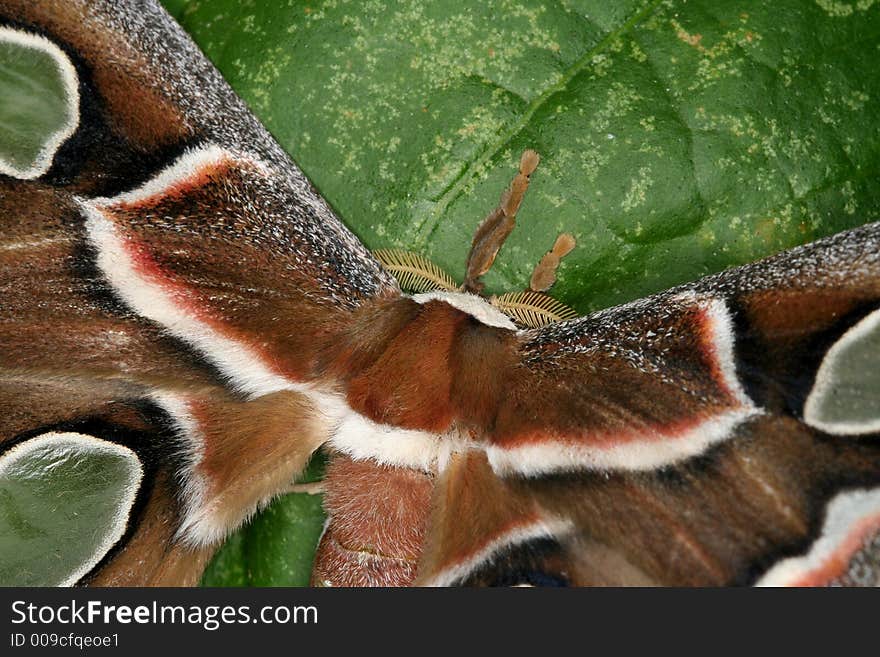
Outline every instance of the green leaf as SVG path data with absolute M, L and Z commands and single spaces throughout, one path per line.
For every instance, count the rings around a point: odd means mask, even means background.
M 322 507 L 322 496 L 302 493 L 293 493 L 282 496 L 230 538 L 217 554 L 207 568 L 202 581 L 203 586 L 308 586 L 310 579 L 314 553 L 323 529 L 325 518 Z M 325 461 L 323 454 L 317 454 L 298 481 L 305 483 L 318 481 L 323 477 Z
M 525 288 L 532 268 L 563 230 L 575 235 L 579 245 L 563 262 L 553 296 L 582 312 L 620 303 L 880 217 L 880 131 L 880 82 L 875 63 L 880 55 L 880 3 L 873 0 L 783 0 L 779 1 L 659 0 L 518 0 L 514 2 L 394 2 L 390 0 L 269 3 L 235 0 L 191 0 L 180 15 L 182 23 L 358 236 L 370 247 L 420 251 L 460 280 L 472 233 L 514 173 L 521 150 L 534 147 L 543 157 L 512 234 L 486 279 L 488 293 L 499 294 Z
M 72 584 L 93 568 L 122 536 L 142 477 L 141 465 L 135 453 L 123 446 L 75 433 L 47 433 L 14 446 L 0 457 L 0 586 L 55 586 Z
M 305 586 L 309 584 L 313 561 L 313 555 L 322 531 L 324 519 L 321 496 L 297 493 L 283 496 L 256 517 L 242 530 L 232 536 L 214 558 L 205 573 L 202 584 L 206 586 Z

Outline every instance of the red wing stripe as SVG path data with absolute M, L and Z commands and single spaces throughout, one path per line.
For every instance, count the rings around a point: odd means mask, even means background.
M 273 369 L 254 347 L 228 336 L 187 300 L 188 294 L 150 265 L 149 258 L 113 219 L 114 208 L 148 203 L 163 195 L 180 193 L 184 188 L 197 184 L 209 172 L 229 163 L 233 156 L 219 147 L 209 146 L 185 154 L 176 162 L 142 187 L 110 199 L 79 200 L 87 219 L 86 226 L 89 237 L 97 252 L 98 267 L 122 299 L 137 313 L 162 325 L 174 335 L 195 347 L 218 367 L 240 391 L 255 396 L 290 388 L 293 383 Z
M 505 448 L 491 445 L 485 448 L 493 469 L 500 476 L 511 475 L 539 476 L 559 472 L 585 470 L 614 470 L 645 471 L 664 467 L 702 454 L 713 445 L 729 438 L 741 423 L 761 413 L 757 408 L 743 408 L 720 414 L 689 429 L 676 434 L 655 432 L 628 436 L 617 445 L 590 445 L 586 440 L 581 444 L 573 444 L 567 440 L 547 440 L 541 443 L 510 448 Z
M 688 304 L 697 303 L 701 310 L 698 331 L 703 353 L 718 400 L 716 411 L 700 417 L 698 406 L 676 409 L 681 415 L 677 421 L 645 427 L 644 418 L 633 418 L 633 429 L 611 433 L 600 426 L 587 426 L 580 432 L 555 429 L 540 429 L 530 434 L 492 443 L 486 448 L 490 463 L 497 474 L 536 476 L 564 471 L 593 470 L 649 470 L 665 466 L 702 454 L 713 445 L 731 437 L 738 425 L 763 412 L 749 398 L 736 375 L 733 325 L 726 305 L 721 299 L 706 299 L 690 295 L 680 300 Z M 663 387 L 657 387 L 657 394 L 662 395 Z

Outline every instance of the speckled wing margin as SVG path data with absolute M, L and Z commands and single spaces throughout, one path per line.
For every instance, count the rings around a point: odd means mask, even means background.
M 459 454 L 438 480 L 418 582 L 424 584 L 544 584 L 681 585 L 880 584 L 880 405 L 878 329 L 880 314 L 880 224 L 871 224 L 777 256 L 591 316 L 520 334 L 517 364 L 502 373 L 504 383 L 482 448 Z
M 337 406 L 334 391 L 313 380 L 323 353 L 366 299 L 398 295 L 397 285 L 337 218 L 303 175 L 158 2 L 102 0 L 0 1 L 1 38 L 53 58 L 63 83 L 66 122 L 47 141 L 36 165 L 26 170 L 4 167 L 0 182 L 0 455 L 39 436 L 72 434 L 125 445 L 143 464 L 144 478 L 104 551 L 87 562 L 96 565 L 79 580 L 99 584 L 194 584 L 217 542 L 287 485 L 326 437 Z

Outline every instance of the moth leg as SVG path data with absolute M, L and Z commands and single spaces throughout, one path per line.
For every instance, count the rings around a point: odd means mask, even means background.
M 519 170 L 508 187 L 502 194 L 498 205 L 481 223 L 475 233 L 467 260 L 465 281 L 461 289 L 473 293 L 480 293 L 484 286 L 479 280 L 491 267 L 501 247 L 515 226 L 516 215 L 528 187 L 531 175 L 537 167 L 540 159 L 534 150 L 525 150 L 521 157 Z
M 315 481 L 317 482 L 301 483 L 295 483 L 290 485 L 282 492 L 283 494 L 296 493 L 315 495 L 323 494 L 325 490 L 325 486 L 323 481 Z
M 562 233 L 557 238 L 551 250 L 544 255 L 536 266 L 530 278 L 529 289 L 535 292 L 546 292 L 556 282 L 556 273 L 562 258 L 572 251 L 576 244 L 574 237 L 567 233 Z

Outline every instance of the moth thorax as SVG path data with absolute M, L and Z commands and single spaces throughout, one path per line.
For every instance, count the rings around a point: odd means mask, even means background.
M 511 330 L 517 330 L 516 326 L 511 319 L 480 296 L 464 292 L 438 291 L 426 292 L 428 293 L 417 294 L 412 297 L 417 303 L 422 304 L 436 300 L 444 302 L 469 315 L 486 325 Z

